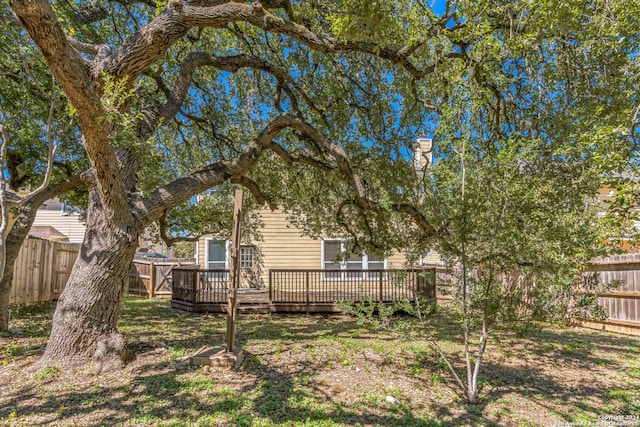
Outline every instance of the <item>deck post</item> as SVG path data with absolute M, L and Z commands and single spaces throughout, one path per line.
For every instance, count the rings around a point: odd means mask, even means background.
M 272 275 L 273 273 L 271 269 L 269 269 L 268 278 L 268 284 L 269 300 L 269 304 L 272 305 L 273 303 L 273 284 Z
M 194 305 L 194 308 L 197 301 L 197 292 L 200 275 L 199 273 L 199 269 L 195 269 L 194 271 L 195 275 L 191 277 L 192 287 L 192 301 Z
M 305 276 L 306 297 L 306 315 L 309 315 L 310 294 L 309 272 L 310 271 L 306 271 Z

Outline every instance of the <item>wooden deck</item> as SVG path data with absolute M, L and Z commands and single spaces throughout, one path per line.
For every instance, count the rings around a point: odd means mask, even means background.
M 346 272 L 338 272 L 330 270 L 270 270 L 269 275 L 269 286 L 265 289 L 238 289 L 238 311 L 243 312 L 341 312 L 338 301 L 391 302 L 406 299 L 413 301 L 418 297 L 435 301 L 435 271 L 430 269 L 420 270 L 353 270 Z M 205 270 L 192 268 L 174 269 L 172 307 L 193 312 L 226 312 L 229 291 L 228 284 L 228 270 Z

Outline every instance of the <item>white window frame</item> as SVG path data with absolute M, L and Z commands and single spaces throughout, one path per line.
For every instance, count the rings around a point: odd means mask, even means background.
M 349 271 L 347 268 L 347 261 L 343 259 L 340 263 L 340 269 L 334 272 L 340 272 L 339 277 L 327 277 L 327 271 L 323 275 L 323 280 L 329 281 L 348 280 L 365 280 L 378 278 L 374 276 L 370 277 L 369 272 L 365 271 L 358 277 L 348 276 Z M 325 263 L 332 261 L 330 260 L 325 260 L 325 242 L 329 241 L 333 242 L 337 241 L 341 243 L 341 252 L 346 253 L 346 240 L 338 238 L 325 238 L 321 240 L 321 269 L 325 271 Z M 369 270 L 369 256 L 365 251 L 362 255 L 362 270 Z M 388 269 L 388 259 L 386 255 L 382 258 L 383 264 L 383 269 Z M 381 261 L 371 261 L 376 263 Z
M 209 270 L 209 242 L 214 241 L 225 242 L 225 270 L 229 270 L 229 261 L 230 245 L 230 241 L 225 239 L 213 238 L 205 238 L 205 254 L 204 261 L 206 269 Z
M 240 269 L 245 270 L 249 270 L 253 271 L 255 268 L 256 262 L 255 258 L 256 250 L 256 246 L 254 245 L 241 245 L 240 249 L 239 258 Z M 243 266 L 243 262 L 242 253 L 243 249 L 250 249 L 251 255 L 251 265 L 249 266 Z

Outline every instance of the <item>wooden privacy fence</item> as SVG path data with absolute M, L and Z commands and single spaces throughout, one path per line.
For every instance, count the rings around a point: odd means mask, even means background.
M 191 258 L 162 258 L 140 257 L 136 256 L 133 261 L 129 274 L 128 291 L 130 293 L 148 297 L 171 298 L 172 294 L 173 271 L 175 267 L 195 265 L 195 260 Z
M 58 242 L 29 236 L 22 245 L 14 267 L 14 274 L 9 301 L 10 304 L 20 304 L 52 301 L 58 299 L 68 279 L 78 254 L 80 245 L 78 244 Z
M 582 276 L 584 291 L 591 290 L 595 286 L 609 288 L 610 291 L 599 295 L 598 304 L 605 312 L 608 318 L 602 321 L 580 320 L 580 324 L 587 327 L 611 331 L 640 335 L 640 254 L 629 254 L 593 259 L 591 267 Z M 511 298 L 526 307 L 533 297 L 536 279 L 524 273 L 515 272 L 499 279 L 503 288 L 503 298 Z M 452 299 L 452 295 L 456 292 L 455 282 L 460 273 L 437 268 L 437 299 L 442 302 Z
M 606 312 L 608 316 L 606 320 L 599 322 L 582 322 L 585 326 L 625 333 L 640 334 L 640 254 L 627 254 L 601 258 L 597 258 L 593 260 L 591 269 L 586 274 L 596 274 L 601 283 L 614 285 L 611 291 L 600 295 L 599 304 Z

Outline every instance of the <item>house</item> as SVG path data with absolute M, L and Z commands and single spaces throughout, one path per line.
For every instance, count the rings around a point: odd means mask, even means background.
M 263 225 L 261 232 L 262 241 L 240 246 L 241 287 L 267 287 L 270 270 L 302 269 L 307 270 L 331 270 L 336 272 L 324 273 L 324 279 L 338 279 L 347 275 L 352 279 L 354 274 L 360 274 L 364 278 L 368 276 L 367 270 L 391 269 L 399 269 L 407 267 L 407 259 L 402 253 L 390 253 L 384 257 L 380 257 L 365 253 L 345 256 L 343 261 L 337 262 L 335 258 L 346 250 L 345 239 L 330 237 L 317 239 L 304 235 L 301 230 L 287 220 L 287 214 L 279 210 L 273 211 L 265 207 L 259 212 Z M 202 269 L 229 269 L 230 242 L 210 235 L 201 237 L 196 245 L 195 258 Z M 414 165 L 417 173 L 424 173 L 431 159 L 431 139 L 420 138 L 416 146 Z M 423 265 L 441 264 L 440 256 L 434 250 L 423 256 L 419 262 Z M 364 272 L 348 274 L 349 270 L 364 270 Z
M 38 208 L 34 222 L 30 230 L 29 235 L 54 240 L 80 244 L 83 241 L 86 227 L 82 212 L 79 208 L 69 205 L 57 198 L 46 201 Z M 142 252 L 165 253 L 166 246 L 162 243 L 156 243 L 152 238 L 148 229 L 145 229 L 140 239 L 138 252 Z M 68 240 L 63 240 L 65 236 Z
M 68 238 L 68 242 L 73 243 L 82 243 L 85 232 L 85 224 L 80 215 L 81 211 L 57 199 L 51 199 L 42 204 L 38 209 L 36 215 L 30 234 L 36 233 L 41 234 L 47 231 L 39 227 L 49 227 L 55 229 L 56 233 L 51 230 L 48 231 L 54 235 L 62 234 Z
M 638 242 L 640 227 L 640 222 L 638 219 L 634 219 L 630 228 L 622 235 L 616 237 L 617 246 L 621 249 L 623 253 L 629 254 L 640 253 L 640 245 L 639 247 Z M 602 216 L 609 207 L 610 202 L 614 200 L 618 194 L 618 189 L 613 185 L 606 185 L 598 189 L 597 202 L 599 204 Z M 631 209 L 637 216 L 638 208 L 634 205 Z M 623 175 L 615 178 L 623 179 L 627 179 L 629 178 Z M 637 197 L 635 194 L 631 193 L 630 196 Z M 636 202 L 632 201 L 632 205 Z

